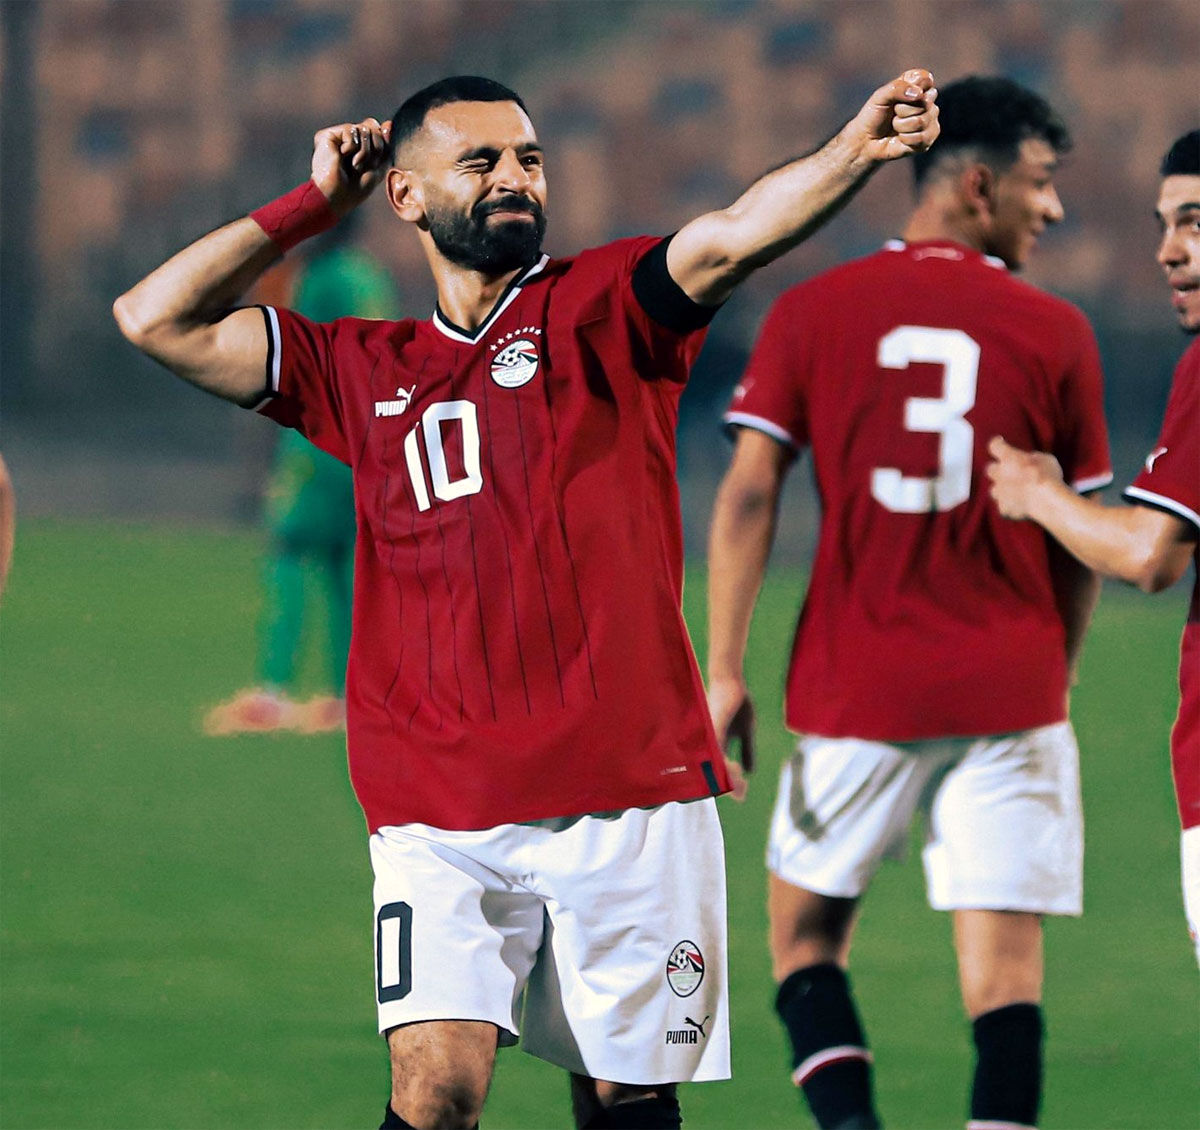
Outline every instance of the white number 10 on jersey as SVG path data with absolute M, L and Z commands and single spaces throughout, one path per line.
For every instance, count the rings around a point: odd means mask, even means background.
M 937 478 L 907 476 L 894 467 L 872 469 L 871 495 L 888 510 L 900 513 L 924 513 L 949 510 L 967 500 L 970 496 L 974 431 L 963 415 L 975 405 L 980 346 L 963 331 L 915 326 L 900 326 L 885 335 L 878 344 L 877 363 L 884 369 L 905 369 L 912 363 L 940 364 L 944 369 L 943 394 L 938 398 L 911 397 L 906 401 L 904 427 L 913 432 L 939 433 L 939 461 Z
M 425 451 L 428 463 L 429 479 L 435 497 L 444 502 L 481 492 L 483 482 L 480 457 L 481 448 L 476 406 L 470 401 L 456 400 L 431 404 L 424 412 L 419 422 L 407 435 L 404 442 L 404 454 L 419 511 L 430 510 L 431 503 L 422 462 L 418 432 L 423 433 Z M 451 481 L 443 440 L 442 426 L 444 422 L 459 422 L 464 475 Z

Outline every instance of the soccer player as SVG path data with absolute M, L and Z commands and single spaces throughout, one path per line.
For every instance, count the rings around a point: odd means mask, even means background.
M 975 1127 L 1035 1126 L 1041 1095 L 1042 914 L 1080 914 L 1082 837 L 1076 746 L 1067 717 L 1068 680 L 1096 593 L 1096 579 L 1034 527 L 1005 523 L 989 502 L 983 472 L 986 439 L 1000 430 L 1058 453 L 1076 490 L 1096 489 L 1111 478 L 1097 347 L 1080 311 L 1014 278 L 1045 228 L 1064 216 L 1053 178 L 1069 132 L 1043 98 L 1007 79 L 975 76 L 952 83 L 940 94 L 942 136 L 914 165 L 918 200 L 899 241 L 784 292 L 766 321 L 725 420 L 737 438 L 732 462 L 718 494 L 711 530 L 709 702 L 718 738 L 746 747 L 753 739 L 753 708 L 742 668 L 750 621 L 770 550 L 783 480 L 803 449 L 810 446 L 822 511 L 819 543 L 786 677 L 786 721 L 800 741 L 781 773 L 768 850 L 770 939 L 779 1014 L 792 1045 L 794 1074 L 820 1127 L 877 1127 L 868 1048 L 846 971 L 858 903 L 882 859 L 902 852 L 916 811 L 927 821 L 924 859 L 929 902 L 952 913 L 964 1005 L 973 1023 L 976 1059 L 969 1118 Z
M 352 473 L 344 463 L 313 445 L 294 429 L 280 430 L 266 493 L 265 519 L 270 541 L 263 572 L 263 602 L 258 655 L 258 684 L 215 706 L 205 718 L 205 730 L 212 734 L 296 730 L 312 734 L 342 728 L 345 722 L 344 680 L 350 642 L 353 553 L 356 532 Z M 396 314 L 399 299 L 387 271 L 370 255 L 347 242 L 355 225 L 345 221 L 313 243 L 313 252 L 300 271 L 293 302 L 297 312 L 314 321 L 327 322 L 345 316 L 380 319 Z M 306 577 L 319 577 L 329 624 L 328 660 L 332 691 L 301 703 L 295 695 L 295 680 L 305 631 Z
M 2 595 L 7 579 L 12 557 L 15 537 L 15 522 L 16 514 L 15 493 L 9 471 L 4 460 L 0 456 L 0 595 Z
M 1141 472 L 1123 494 L 1131 506 L 1113 509 L 1077 497 L 1062 485 L 1062 471 L 1054 457 L 1042 452 L 1030 453 L 998 436 L 989 447 L 995 461 L 988 466 L 992 495 L 1004 516 L 1015 519 L 1028 518 L 1040 524 L 1085 564 L 1103 574 L 1133 583 L 1150 593 L 1173 585 L 1197 561 L 1200 525 L 1200 341 L 1193 339 L 1177 365 L 1159 439 Z M 1163 158 L 1157 212 L 1162 231 L 1157 257 L 1166 275 L 1180 326 L 1186 334 L 1200 335 L 1200 129 L 1179 137 Z M 1191 935 L 1200 961 L 1200 618 L 1200 591 L 1194 574 L 1191 603 L 1182 639 L 1179 680 L 1181 705 L 1171 735 L 1172 769 L 1182 827 L 1181 846 L 1184 904 Z
M 317 132 L 310 182 L 191 245 L 118 299 L 113 310 L 125 335 L 183 378 L 295 428 L 353 468 L 358 521 L 353 639 L 346 683 L 351 778 L 367 817 L 375 879 L 376 996 L 393 1068 L 385 1127 L 472 1127 L 479 1117 L 498 1045 L 514 1043 L 571 1071 L 576 1122 L 589 1127 L 678 1127 L 675 1082 L 728 1075 L 722 842 L 714 799 L 728 784 L 681 613 L 682 549 L 673 446 L 678 401 L 708 322 L 738 281 L 799 242 L 884 162 L 929 147 L 937 133 L 936 91 L 928 71 L 913 70 L 884 85 L 823 148 L 763 176 L 729 208 L 694 219 L 669 238 L 632 237 L 561 260 L 542 254 L 547 188 L 543 150 L 519 96 L 487 78 L 447 78 L 411 96 L 385 126 L 373 118 Z M 393 213 L 415 229 L 437 285 L 438 304 L 429 320 L 313 322 L 285 309 L 231 309 L 240 292 L 284 250 L 360 205 L 380 182 Z

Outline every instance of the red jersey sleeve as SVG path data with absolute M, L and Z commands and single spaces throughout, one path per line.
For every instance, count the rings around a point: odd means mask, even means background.
M 1113 476 L 1103 401 L 1103 376 L 1099 350 L 1092 330 L 1082 313 L 1072 308 L 1076 340 L 1072 351 L 1074 355 L 1064 369 L 1059 391 L 1059 436 L 1053 452 L 1063 468 L 1064 478 L 1075 490 L 1084 493 L 1102 488 L 1112 482 Z
M 809 443 L 809 427 L 806 403 L 807 365 L 802 302 L 796 292 L 789 292 L 776 301 L 766 319 L 741 380 L 734 392 L 730 406 L 724 417 L 727 425 L 755 428 L 797 452 Z
M 1161 431 L 1155 448 L 1147 458 L 1143 469 L 1124 493 L 1128 500 L 1172 512 L 1200 530 L 1200 340 L 1190 346 L 1176 368 Z
M 337 381 L 337 369 L 333 362 L 336 323 L 326 324 L 314 322 L 287 309 L 263 306 L 268 335 L 267 396 L 256 410 L 284 426 L 294 428 L 318 447 L 346 464 L 350 462 L 341 394 Z
M 708 325 L 719 307 L 706 307 L 693 302 L 671 277 L 666 266 L 666 251 L 672 237 L 643 236 L 620 240 L 582 253 L 576 259 L 585 292 L 576 318 L 581 329 L 609 322 L 614 315 L 613 300 L 619 302 L 633 370 L 642 380 L 667 381 L 681 389 L 702 346 Z

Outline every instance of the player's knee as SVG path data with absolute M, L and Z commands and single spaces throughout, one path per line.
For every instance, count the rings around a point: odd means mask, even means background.
M 858 900 L 851 898 L 835 898 L 792 885 L 772 874 L 769 886 L 770 947 L 776 981 L 782 981 L 791 973 L 811 965 L 846 962 Z
M 440 1079 L 420 1078 L 393 1081 L 391 1106 L 409 1125 L 426 1130 L 469 1130 L 479 1123 L 488 1083 L 464 1074 Z
M 673 1098 L 677 1089 L 674 1084 L 665 1084 L 654 1087 L 638 1086 L 596 1079 L 592 1081 L 596 1098 L 601 1105 L 608 1107 L 618 1104 L 658 1096 Z
M 595 1094 L 600 1104 L 594 1108 L 588 1120 L 582 1123 L 583 1130 L 676 1130 L 683 1124 L 675 1085 L 663 1085 L 655 1088 L 637 1087 L 596 1080 Z
M 1041 994 L 1040 984 L 1033 978 L 1007 978 L 979 982 L 963 986 L 963 1002 L 966 1013 L 973 1020 L 987 1013 L 1016 1004 L 1040 1004 Z
M 986 1013 L 1015 1004 L 1026 1003 L 1037 1004 L 1041 1001 L 1042 980 L 1040 963 L 1032 962 L 1006 962 L 976 967 L 963 973 L 962 982 L 963 1003 L 968 1016 L 974 1019 Z

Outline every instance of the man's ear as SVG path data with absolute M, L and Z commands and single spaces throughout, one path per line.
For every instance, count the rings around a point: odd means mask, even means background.
M 961 184 L 963 196 L 972 212 L 981 216 L 990 216 L 995 209 L 995 197 L 996 179 L 994 171 L 987 165 L 980 163 L 971 163 L 961 174 Z
M 421 223 L 425 216 L 423 193 L 419 180 L 411 170 L 405 170 L 394 167 L 387 172 L 386 191 L 390 206 L 398 217 L 410 223 Z

